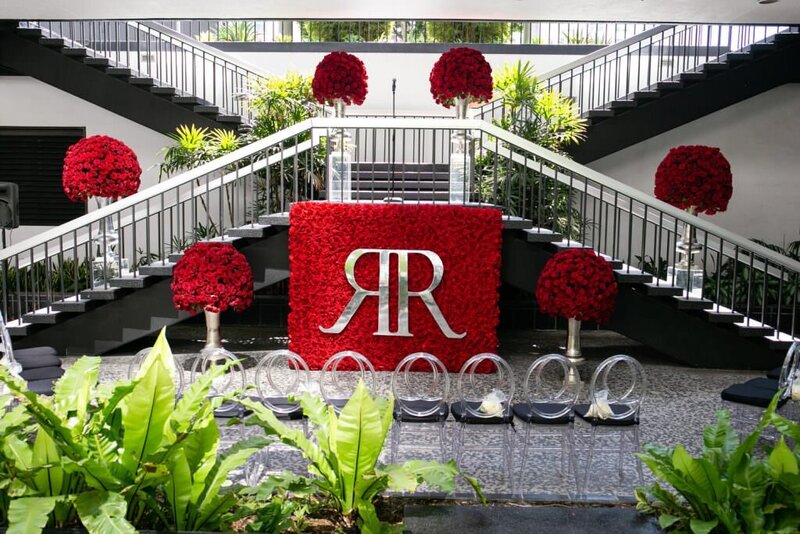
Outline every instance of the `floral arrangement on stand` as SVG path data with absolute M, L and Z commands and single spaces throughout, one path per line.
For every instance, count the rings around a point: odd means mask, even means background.
M 84 138 L 69 147 L 65 156 L 62 177 L 63 188 L 66 195 L 73 202 L 86 202 L 91 197 L 106 198 L 116 200 L 136 193 L 140 186 L 140 178 L 142 171 L 135 153 L 125 143 L 108 136 L 98 135 Z
M 547 315 L 564 317 L 568 319 L 567 357 L 581 361 L 580 341 L 580 321 L 592 321 L 598 323 L 604 323 L 609 321 L 614 310 L 618 286 L 610 264 L 590 249 L 571 248 L 558 252 L 547 262 L 539 275 L 535 294 L 540 310 Z
M 253 277 L 251 269 L 244 255 L 229 244 L 216 242 L 199 242 L 187 249 L 173 269 L 173 280 L 171 286 L 173 293 L 173 303 L 177 309 L 195 313 L 202 309 L 205 313 L 207 336 L 204 352 L 216 352 L 222 349 L 220 330 L 220 313 L 227 310 L 242 311 L 250 307 L 253 299 Z
M 672 148 L 658 166 L 655 177 L 655 197 L 687 212 L 694 216 L 701 212 L 710 215 L 726 210 L 733 191 L 731 167 L 719 148 L 700 145 L 686 145 Z M 695 241 L 695 230 L 689 219 L 683 222 L 682 233 L 676 247 L 678 260 L 675 265 L 668 266 L 667 277 L 672 284 L 684 288 L 686 297 L 702 298 L 704 273 L 702 268 L 695 264 L 694 258 L 703 248 Z
M 367 71 L 362 61 L 354 55 L 341 51 L 334 51 L 325 56 L 316 67 L 312 83 L 313 96 L 319 103 L 336 106 L 351 105 L 362 105 L 368 92 L 367 78 Z
M 690 145 L 671 148 L 666 156 L 658 166 L 655 177 L 655 197 L 681 209 L 693 209 L 696 214 L 701 212 L 711 215 L 726 210 L 733 192 L 731 166 L 718 148 L 700 145 Z
M 491 66 L 481 53 L 477 50 L 465 47 L 451 49 L 440 56 L 434 65 L 429 77 L 431 94 L 436 102 L 444 107 L 449 108 L 455 104 L 458 110 L 459 98 L 463 104 L 465 110 L 467 104 L 486 102 L 492 98 L 493 83 Z

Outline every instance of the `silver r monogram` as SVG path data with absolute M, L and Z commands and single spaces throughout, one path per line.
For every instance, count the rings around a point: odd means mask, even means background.
M 440 284 L 444 273 L 442 259 L 434 252 L 422 250 L 356 249 L 345 260 L 345 272 L 348 283 L 354 288 L 355 292 L 342 313 L 333 325 L 327 328 L 320 326 L 320 330 L 325 333 L 337 334 L 343 331 L 355 314 L 366 297 L 371 296 L 378 296 L 378 330 L 373 335 L 390 336 L 414 336 L 409 331 L 409 310 L 408 303 L 410 297 L 420 297 L 441 330 L 447 338 L 461 339 L 466 333 L 457 334 L 450 328 L 432 294 L 433 290 Z M 408 282 L 409 257 L 414 254 L 423 256 L 429 260 L 433 270 L 433 278 L 428 288 L 422 291 L 409 291 Z M 373 291 L 362 288 L 356 281 L 354 272 L 357 261 L 366 254 L 379 254 L 379 277 L 378 290 Z M 391 332 L 389 324 L 389 305 L 390 257 L 394 254 L 398 259 L 398 311 L 397 332 Z

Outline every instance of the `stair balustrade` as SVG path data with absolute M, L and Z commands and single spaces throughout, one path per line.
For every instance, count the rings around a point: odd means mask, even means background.
M 800 263 L 690 214 L 482 120 L 375 118 L 316 118 L 305 121 L 192 170 L 1 251 L 3 312 L 18 330 L 40 315 L 93 298 L 107 298 L 101 292 L 138 286 L 158 266 L 170 267 L 184 248 L 197 241 L 250 235 L 247 230 L 284 225 L 291 203 L 302 200 L 327 201 L 326 180 L 329 139 L 346 129 L 352 142 L 353 202 L 380 203 L 391 197 L 409 204 L 424 203 L 449 204 L 448 186 L 451 139 L 456 132 L 472 141 L 464 157 L 471 158 L 472 175 L 467 179 L 463 205 L 493 207 L 502 212 L 505 225 L 529 242 L 555 242 L 554 247 L 589 247 L 612 263 L 619 280 L 640 284 L 643 292 L 674 297 L 679 308 L 709 315 L 711 321 L 731 323 L 745 335 L 760 337 L 779 347 L 797 336 Z M 86 263 L 94 257 L 92 237 L 112 219 L 120 235 L 119 256 L 130 260 L 131 271 L 110 282 L 110 287 L 94 287 L 85 275 Z M 667 269 L 679 262 L 678 244 L 689 225 L 700 248 L 694 259 L 703 276 L 701 293 L 689 293 Z M 33 295 L 29 303 L 21 295 Z

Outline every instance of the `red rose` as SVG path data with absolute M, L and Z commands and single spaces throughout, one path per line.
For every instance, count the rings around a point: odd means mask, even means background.
M 472 102 L 484 102 L 491 99 L 493 83 L 491 75 L 491 66 L 480 52 L 470 48 L 463 47 L 452 49 L 442 55 L 434 65 L 429 77 L 431 93 L 436 102 L 448 108 L 452 106 L 455 98 L 465 98 Z
M 252 304 L 253 292 L 253 278 L 251 269 L 245 257 L 230 244 L 215 242 L 200 242 L 187 249 L 173 270 L 173 280 L 171 286 L 173 293 L 173 303 L 178 310 L 222 312 L 231 309 L 241 312 Z
M 600 323 L 607 322 L 613 313 L 617 291 L 617 284 L 613 271 L 608 263 L 589 249 L 566 249 L 554 255 L 545 265 L 537 280 L 536 297 L 540 309 L 544 314 Z
M 136 155 L 127 145 L 116 139 L 106 136 L 90 136 L 79 141 L 68 148 L 65 156 L 62 174 L 63 191 L 72 202 L 85 201 L 92 197 L 107 197 L 115 200 L 136 193 L 140 185 L 141 170 Z
M 312 89 L 314 97 L 319 103 L 331 105 L 335 99 L 341 99 L 347 104 L 362 105 L 367 94 L 367 73 L 363 63 L 357 56 L 344 52 L 329 52 L 317 66 L 312 83 Z
M 697 210 L 710 215 L 720 211 L 725 211 L 732 194 L 732 175 L 729 163 L 718 148 L 699 145 L 673 147 L 659 165 L 655 177 L 655 197 L 683 210 L 694 205 Z

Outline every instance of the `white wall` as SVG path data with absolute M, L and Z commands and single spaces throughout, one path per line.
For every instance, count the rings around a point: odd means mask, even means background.
M 162 160 L 158 152 L 170 143 L 170 139 L 159 133 L 30 77 L 16 76 L 0 76 L 0 126 L 31 126 L 86 127 L 86 136 L 97 135 L 108 135 L 124 141 L 136 153 L 142 170 L 142 189 L 158 182 L 158 164 Z M 43 230 L 43 227 L 26 226 L 12 231 L 12 242 L 16 243 Z
M 731 164 L 734 190 L 727 211 L 708 217 L 713 222 L 744 237 L 761 239 L 779 244 L 800 239 L 800 120 L 800 84 L 787 84 L 664 133 L 589 164 L 594 169 L 652 195 L 656 168 L 671 146 L 698 144 L 719 147 Z
M 352 113 L 368 112 L 390 114 L 392 101 L 391 87 L 393 78 L 397 79 L 397 99 L 396 106 L 398 114 L 413 115 L 421 114 L 428 115 L 436 114 L 449 115 L 455 113 L 436 104 L 431 96 L 429 79 L 430 71 L 441 53 L 359 53 L 355 54 L 364 62 L 368 75 L 368 94 L 362 107 L 352 107 Z M 322 52 L 306 53 L 229 52 L 229 54 L 280 77 L 290 70 L 312 76 L 317 65 L 326 54 Z M 529 61 L 534 65 L 536 74 L 542 74 L 574 60 L 580 56 L 554 55 L 529 55 L 494 54 L 485 56 L 494 70 L 502 67 L 504 62 L 514 63 L 520 59 Z

